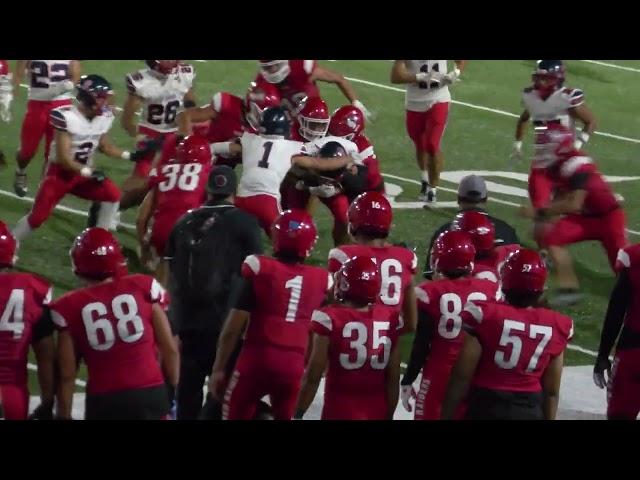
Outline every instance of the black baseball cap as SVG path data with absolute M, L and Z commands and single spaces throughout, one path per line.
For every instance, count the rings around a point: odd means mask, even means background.
M 228 166 L 224 165 L 216 166 L 209 174 L 207 185 L 207 192 L 212 195 L 230 195 L 236 193 L 237 182 L 237 178 L 234 170 Z

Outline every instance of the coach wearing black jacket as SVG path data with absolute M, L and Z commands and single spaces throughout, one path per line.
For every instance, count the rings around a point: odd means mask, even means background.
M 169 289 L 171 300 L 169 315 L 172 325 L 181 342 L 181 368 L 177 394 L 177 419 L 198 419 L 203 403 L 203 389 L 205 378 L 211 370 L 216 354 L 217 339 L 229 310 L 234 303 L 232 296 L 235 284 L 240 281 L 241 264 L 248 255 L 262 253 L 261 230 L 255 217 L 233 206 L 237 183 L 235 172 L 229 166 L 217 166 L 210 174 L 207 187 L 208 201 L 203 207 L 190 211 L 178 221 L 169 238 L 165 259 L 169 265 Z M 218 404 L 214 410 L 219 410 Z
M 474 210 L 485 212 L 484 206 L 488 198 L 488 192 L 485 181 L 482 177 L 475 175 L 470 175 L 461 179 L 458 189 L 458 199 L 459 211 Z M 502 220 L 488 215 L 495 227 L 496 235 L 496 244 L 500 245 L 515 244 L 520 244 L 520 241 L 514 228 Z M 434 234 L 431 239 L 427 252 L 427 257 L 424 272 L 425 278 L 430 278 L 431 272 L 430 261 L 431 249 L 435 241 L 440 234 L 450 229 L 452 222 L 447 222 L 440 227 Z

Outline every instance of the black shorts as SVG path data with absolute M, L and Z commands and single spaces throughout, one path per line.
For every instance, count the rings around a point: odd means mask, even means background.
M 85 415 L 85 420 L 161 420 L 168 414 L 170 409 L 168 394 L 165 384 L 160 386 L 129 390 L 111 393 L 86 396 Z
M 530 393 L 528 392 L 511 392 L 472 387 L 467 398 L 467 408 L 465 416 L 465 420 L 543 420 L 544 418 L 542 407 L 542 396 L 541 392 Z

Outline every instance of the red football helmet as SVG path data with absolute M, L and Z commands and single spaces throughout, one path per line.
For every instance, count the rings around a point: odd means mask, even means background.
M 282 212 L 274 222 L 271 228 L 271 234 L 274 252 L 276 254 L 285 254 L 292 255 L 303 260 L 311 254 L 318 238 L 318 234 L 316 226 L 311 216 L 305 210 L 299 209 L 292 209 Z
M 289 64 L 289 60 L 259 60 L 260 72 L 266 81 L 272 84 L 278 84 L 285 80 L 290 73 L 291 69 Z
M 179 162 L 184 164 L 191 163 L 210 164 L 212 161 L 212 156 L 209 144 L 206 138 L 198 135 L 189 135 L 182 140 L 176 147 L 176 157 Z
M 387 237 L 390 231 L 393 218 L 392 208 L 388 200 L 382 193 L 374 191 L 369 191 L 361 194 L 353 200 L 348 211 L 348 227 L 351 235 L 355 235 L 361 233 L 366 235 Z
M 533 86 L 537 90 L 544 96 L 548 96 L 563 85 L 566 71 L 564 65 L 561 60 L 537 60 L 536 67 L 532 75 Z
M 546 167 L 551 165 L 559 160 L 572 154 L 575 150 L 575 132 L 570 128 L 563 125 L 558 122 L 554 122 L 535 128 L 534 161 L 535 165 L 539 167 Z
M 500 271 L 502 290 L 506 292 L 513 292 L 534 294 L 543 292 L 547 274 L 547 270 L 544 262 L 540 255 L 534 250 L 523 248 L 512 253 L 505 261 L 502 265 Z
M 473 270 L 476 251 L 471 236 L 466 232 L 458 230 L 449 230 L 440 234 L 434 243 L 431 252 L 431 266 L 434 271 L 444 274 L 465 271 L 469 273 Z
M 0 267 L 11 267 L 14 265 L 16 258 L 17 242 L 8 227 L 4 222 L 0 221 Z
M 179 64 L 180 60 L 145 60 L 145 62 L 149 68 L 162 74 L 163 75 L 168 75 L 176 72 Z
M 330 118 L 327 105 L 320 97 L 313 97 L 306 100 L 299 112 L 297 118 L 300 126 L 299 131 L 300 135 L 308 141 L 312 141 L 317 140 L 326 136 L 329 125 Z
M 367 304 L 375 303 L 380 293 L 382 282 L 381 276 L 378 265 L 371 257 L 365 256 L 355 256 L 345 262 L 335 275 L 334 296 L 341 301 L 350 301 Z
M 9 74 L 9 65 L 7 61 L 5 60 L 0 60 L 0 76 L 5 76 Z
M 365 121 L 364 116 L 361 110 L 351 105 L 345 105 L 345 106 L 338 108 L 333 114 L 330 121 L 328 131 L 330 135 L 344 138 L 351 141 L 356 137 L 361 134 L 365 126 Z
M 279 90 L 273 85 L 269 83 L 264 83 L 260 85 L 252 81 L 245 98 L 245 117 L 250 126 L 257 131 L 260 125 L 263 111 L 268 108 L 280 106 L 281 98 Z
M 126 260 L 122 253 L 120 245 L 117 239 L 108 231 L 102 228 L 94 227 L 85 229 L 75 240 L 70 252 L 74 274 L 80 277 L 97 280 L 101 280 L 115 275 L 123 271 L 123 267 L 126 263 Z
M 494 225 L 487 214 L 482 212 L 471 210 L 458 213 L 455 218 L 452 225 L 452 230 L 460 230 L 468 233 L 471 238 L 477 254 L 485 254 L 491 252 L 495 244 L 495 229 Z

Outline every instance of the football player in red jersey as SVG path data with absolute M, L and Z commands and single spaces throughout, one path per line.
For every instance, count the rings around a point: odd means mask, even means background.
M 618 276 L 611 295 L 601 335 L 597 358 L 594 369 L 594 381 L 599 388 L 608 388 L 608 398 L 607 419 L 635 420 L 640 412 L 640 297 L 636 293 L 640 287 L 640 244 L 634 244 L 619 251 L 616 264 Z M 615 350 L 613 369 L 609 357 L 619 335 Z M 609 376 L 608 383 L 605 377 L 605 370 Z
M 29 397 L 27 368 L 29 347 L 33 348 L 37 361 L 41 403 L 31 418 L 42 419 L 52 418 L 55 388 L 54 381 L 54 371 L 55 349 L 53 337 L 54 327 L 47 309 L 52 295 L 52 287 L 47 281 L 33 274 L 13 271 L 13 267 L 16 260 L 16 241 L 4 223 L 0 221 L 0 392 L 5 419 L 10 420 L 27 420 Z
M 156 278 L 165 286 L 168 272 L 162 266 L 166 264 L 160 260 L 164 257 L 165 246 L 175 224 L 184 213 L 202 205 L 206 199 L 206 185 L 212 165 L 212 158 L 208 142 L 205 138 L 197 135 L 189 135 L 179 142 L 177 134 L 169 134 L 165 139 L 159 164 L 150 173 L 150 190 L 139 211 L 136 227 L 139 241 L 141 246 L 143 262 L 156 272 Z
M 252 81 L 244 99 L 227 92 L 218 92 L 214 94 L 211 101 L 208 105 L 188 110 L 180 114 L 187 117 L 181 128 L 184 128 L 184 135 L 196 130 L 191 124 L 201 124 L 208 122 L 205 135 L 209 143 L 231 142 L 242 136 L 243 132 L 257 133 L 262 119 L 262 114 L 267 108 L 280 106 L 281 100 L 280 93 L 274 85 L 267 83 L 257 84 Z M 217 154 L 215 160 L 217 165 L 228 165 L 233 168 L 241 162 L 241 157 L 222 154 Z
M 315 60 L 259 60 L 260 70 L 255 81 L 259 84 L 264 82 L 274 84 L 280 92 L 283 100 L 283 104 L 293 116 L 297 114 L 304 101 L 313 98 L 320 97 L 320 93 L 315 81 L 321 81 L 336 84 L 352 105 L 360 109 L 366 117 L 370 118 L 371 114 L 357 98 L 356 94 L 348 81 L 339 73 L 318 65 Z
M 506 300 L 505 304 L 492 301 L 467 302 L 461 315 L 464 328 L 468 333 L 464 338 L 464 342 L 451 376 L 442 408 L 442 419 L 452 419 L 457 408 L 468 389 L 466 419 L 516 420 L 537 419 L 554 420 L 557 412 L 564 351 L 573 333 L 572 319 L 549 309 L 535 307 L 543 290 L 547 272 L 543 261 L 537 251 L 522 249 L 509 256 L 501 270 L 502 289 Z
M 336 273 L 345 261 L 354 256 L 370 256 L 379 265 L 382 281 L 378 304 L 389 306 L 402 312 L 406 331 L 415 331 L 417 320 L 417 309 L 413 278 L 417 268 L 417 258 L 414 252 L 406 248 L 389 244 L 387 239 L 390 232 L 393 215 L 391 205 L 385 196 L 378 192 L 364 192 L 353 201 L 348 212 L 348 230 L 355 243 L 334 248 L 329 252 L 328 268 L 331 273 Z
M 584 102 L 584 94 L 582 90 L 564 86 L 565 76 L 565 67 L 561 60 L 539 60 L 532 75 L 533 85 L 524 89 L 522 96 L 522 103 L 525 108 L 517 123 L 512 158 L 519 159 L 522 155 L 522 142 L 527 124 L 530 119 L 537 128 L 552 123 L 561 123 L 568 126 L 578 120 L 584 125 L 576 143 L 576 149 L 580 149 L 589 139 L 596 129 L 597 123 L 593 114 Z M 538 165 L 534 158 L 531 167 L 528 183 L 529 197 L 534 208 L 542 208 L 548 204 L 552 196 L 552 181 L 546 174 L 544 165 Z
M 99 228 L 89 228 L 76 238 L 70 253 L 74 273 L 86 285 L 65 295 L 50 304 L 52 319 L 60 330 L 58 337 L 58 360 L 60 372 L 60 385 L 57 398 L 57 416 L 64 419 L 71 419 L 72 400 L 79 359 L 83 359 L 87 367 L 86 419 L 162 419 L 168 414 L 179 376 L 179 351 L 162 306 L 166 301 L 164 290 L 156 280 L 146 275 L 123 275 L 125 260 L 118 242 L 109 231 Z
M 498 283 L 500 265 L 511 253 L 522 248 L 516 244 L 512 244 L 501 246 L 495 244 L 495 227 L 489 216 L 483 212 L 472 210 L 467 210 L 457 214 L 451 226 L 452 230 L 460 230 L 469 234 L 472 240 L 476 253 L 474 261 L 473 276 L 479 278 L 487 279 L 493 282 Z
M 335 277 L 334 295 L 339 303 L 321 308 L 312 313 L 312 350 L 297 405 L 295 418 L 301 419 L 315 397 L 322 376 L 326 370 L 326 379 L 322 420 L 391 420 L 397 405 L 399 393 L 400 360 L 399 335 L 402 325 L 398 310 L 377 304 L 382 281 L 378 265 L 369 256 L 357 256 L 350 259 L 341 266 Z
M 74 105 L 57 108 L 51 111 L 50 122 L 56 132 L 46 174 L 40 185 L 30 213 L 18 221 L 13 233 L 17 240 L 21 241 L 46 221 L 55 207 L 68 193 L 80 198 L 101 202 L 97 214 L 96 223 L 102 228 L 113 228 L 121 192 L 114 182 L 105 176 L 103 172 L 93 167 L 94 154 L 99 150 L 109 157 L 136 161 L 141 153 L 124 151 L 114 145 L 108 134 L 115 117 L 111 109 L 110 102 L 113 92 L 111 85 L 106 79 L 97 75 L 84 75 L 77 86 L 77 101 Z
M 222 399 L 224 394 L 223 419 L 252 419 L 261 398 L 266 395 L 270 396 L 273 415 L 276 420 L 288 420 L 292 418 L 304 368 L 312 312 L 321 306 L 332 286 L 332 277 L 325 269 L 303 264 L 310 254 L 317 240 L 316 226 L 308 213 L 301 210 L 289 210 L 282 213 L 272 225 L 273 257 L 252 254 L 245 259 L 241 273 L 244 280 L 236 306 L 229 313 L 218 342 L 218 350 L 209 383 L 210 392 L 218 399 Z M 246 332 L 242 349 L 231 377 L 227 384 L 225 366 L 246 326 Z
M 536 161 L 546 169 L 546 173 L 553 182 L 556 193 L 552 202 L 543 208 L 533 209 L 524 209 L 525 214 L 535 219 L 535 237 L 540 247 L 547 248 L 556 270 L 558 293 L 551 301 L 554 306 L 571 305 L 580 299 L 578 280 L 573 269 L 571 257 L 565 246 L 589 240 L 600 242 L 605 249 L 611 268 L 614 269 L 618 251 L 627 244 L 625 215 L 622 207 L 592 158 L 582 151 L 575 148 L 575 134 L 572 130 L 559 124 L 550 124 L 545 127 L 540 127 L 536 134 Z
M 412 411 L 409 398 L 416 397 L 415 419 L 426 420 L 440 420 L 441 408 L 451 371 L 463 342 L 462 321 L 461 315 L 466 302 L 496 299 L 498 287 L 497 283 L 473 276 L 475 251 L 474 244 L 470 235 L 460 231 L 446 231 L 439 236 L 433 246 L 431 255 L 434 267 L 434 281 L 426 281 L 418 285 L 415 290 L 418 303 L 418 324 L 409 363 L 401 383 L 402 403 L 407 411 Z M 422 378 L 417 396 L 411 386 L 422 369 Z
M 16 156 L 17 167 L 14 183 L 14 190 L 18 196 L 23 197 L 28 193 L 26 170 L 30 162 L 35 155 L 43 136 L 45 140 L 44 158 L 46 163 L 49 158 L 50 149 L 54 136 L 54 129 L 49 120 L 52 110 L 59 107 L 71 105 L 72 101 L 72 92 L 81 77 L 81 71 L 80 62 L 76 60 L 17 60 L 16 67 L 13 77 L 13 95 L 18 97 L 20 86 L 26 72 L 29 78 L 28 103 L 20 134 L 20 146 Z
M 379 161 L 374 151 L 374 148 L 369 139 L 364 133 L 365 127 L 365 119 L 360 109 L 350 105 L 346 105 L 339 108 L 332 114 L 328 130 L 328 134 L 332 136 L 341 137 L 354 143 L 358 148 L 361 163 L 367 167 L 367 190 L 384 192 L 384 182 L 380 170 Z
M 329 109 L 325 101 L 318 97 L 314 97 L 305 101 L 298 113 L 295 116 L 291 126 L 291 139 L 296 141 L 309 142 L 320 139 L 326 136 L 328 130 L 330 119 Z

